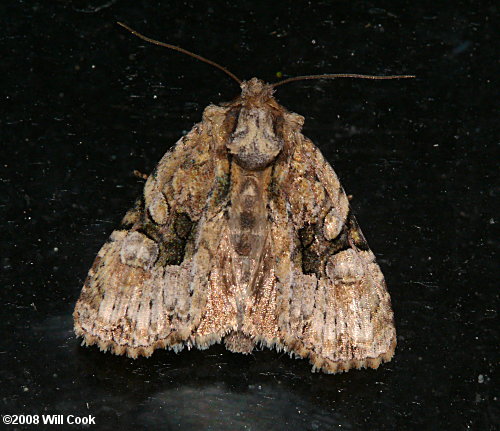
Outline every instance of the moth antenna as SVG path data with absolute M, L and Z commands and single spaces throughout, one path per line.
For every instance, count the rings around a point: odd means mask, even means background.
M 348 78 L 368 79 L 377 80 L 402 79 L 411 78 L 415 78 L 415 75 L 388 75 L 384 76 L 370 75 L 358 74 L 344 73 L 339 74 L 330 74 L 310 75 L 300 76 L 288 78 L 278 82 L 270 85 L 274 88 L 281 85 L 287 84 L 291 82 L 302 80 L 323 79 Z
M 134 30 L 125 24 L 121 22 L 116 23 L 136 36 L 150 43 L 177 51 L 192 57 L 196 59 L 209 64 L 223 71 L 233 79 L 241 86 L 242 81 L 236 76 L 224 67 L 210 60 L 189 51 L 180 47 L 162 42 L 145 36 L 138 32 Z

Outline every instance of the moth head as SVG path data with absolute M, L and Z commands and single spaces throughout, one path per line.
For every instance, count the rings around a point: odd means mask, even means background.
M 270 101 L 273 97 L 274 89 L 272 85 L 268 84 L 263 81 L 257 78 L 253 78 L 247 81 L 243 81 L 240 85 L 242 92 L 241 97 L 243 104 L 262 104 Z
M 239 109 L 236 127 L 226 145 L 229 151 L 240 166 L 248 170 L 258 170 L 263 169 L 273 162 L 282 150 L 284 145 L 282 134 L 282 124 L 285 120 L 296 126 L 301 127 L 303 120 L 300 116 L 288 113 L 278 105 L 273 96 L 274 88 L 292 82 L 301 80 L 318 79 L 352 78 L 373 79 L 390 79 L 413 78 L 413 75 L 397 75 L 381 76 L 354 74 L 350 73 L 311 75 L 299 76 L 288 78 L 273 84 L 268 84 L 256 78 L 251 79 L 247 81 L 243 81 L 224 67 L 210 60 L 179 47 L 152 39 L 141 34 L 122 23 L 118 22 L 118 24 L 145 41 L 177 51 L 209 64 L 223 71 L 240 85 L 242 92 L 240 98 L 232 105 Z
M 238 165 L 247 170 L 258 170 L 263 169 L 273 162 L 282 150 L 284 145 L 278 125 L 282 120 L 282 112 L 276 108 L 277 105 L 273 97 L 273 90 L 272 86 L 256 78 L 241 83 L 242 94 L 235 105 L 239 110 L 234 130 L 226 144 L 228 150 Z

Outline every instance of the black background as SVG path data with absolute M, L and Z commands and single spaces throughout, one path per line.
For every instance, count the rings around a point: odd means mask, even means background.
M 0 374 L 1 414 L 56 414 L 95 415 L 97 429 L 236 430 L 491 430 L 498 426 L 498 336 L 497 315 L 498 303 L 496 217 L 493 206 L 497 166 L 498 112 L 498 62 L 493 23 L 499 18 L 494 2 L 384 1 L 328 1 L 179 2 L 98 0 L 90 1 L 4 1 L 0 7 L 2 88 L 0 208 L 2 212 Z M 374 81 L 359 80 L 305 81 L 278 88 L 277 98 L 286 108 L 306 116 L 305 131 L 333 165 L 349 195 L 360 224 L 386 276 L 396 318 L 399 344 L 393 361 L 375 370 L 352 371 L 339 375 L 312 374 L 308 363 L 267 349 L 250 356 L 234 355 L 217 345 L 206 351 L 156 352 L 151 358 L 135 360 L 100 353 L 96 348 L 82 348 L 72 334 L 72 310 L 93 257 L 143 187 L 132 171 L 150 172 L 166 150 L 194 125 L 208 104 L 231 100 L 240 91 L 233 81 L 216 69 L 183 55 L 142 42 L 114 24 L 118 19 L 150 36 L 191 50 L 222 64 L 244 80 L 255 76 L 273 83 L 280 72 L 284 77 L 320 73 L 351 72 L 378 74 L 417 74 L 414 80 Z

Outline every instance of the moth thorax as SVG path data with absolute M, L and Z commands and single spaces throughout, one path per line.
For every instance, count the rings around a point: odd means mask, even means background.
M 235 159 L 236 163 L 247 170 L 259 170 L 264 168 L 273 162 L 283 148 L 283 141 L 276 134 L 274 124 L 275 119 L 270 110 L 264 106 L 257 106 L 243 107 L 240 111 L 237 123 L 235 130 L 226 146 Z

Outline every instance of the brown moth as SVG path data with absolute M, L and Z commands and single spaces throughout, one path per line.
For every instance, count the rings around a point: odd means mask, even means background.
M 169 348 L 177 352 L 186 347 L 203 349 L 223 341 L 231 352 L 250 353 L 257 344 L 286 351 L 293 356 L 310 359 L 314 370 L 333 373 L 364 367 L 378 368 L 379 364 L 392 358 L 397 342 L 390 299 L 382 273 L 350 209 L 348 199 L 334 171 L 314 144 L 300 132 L 305 118 L 280 106 L 273 96 L 274 86 L 255 78 L 242 82 L 217 64 L 241 84 L 241 95 L 232 102 L 209 106 L 204 110 L 203 119 L 164 156 L 146 182 L 143 194 L 100 250 L 85 282 L 74 312 L 75 333 L 88 345 L 97 344 L 101 350 L 131 357 L 150 356 L 157 348 Z M 169 46 L 132 32 L 138 36 L 161 45 Z

